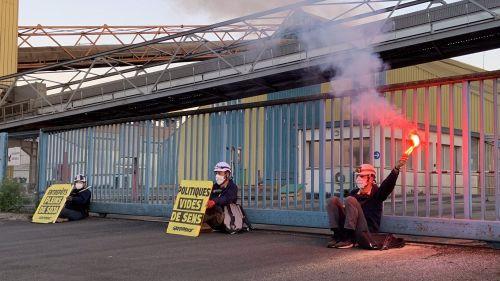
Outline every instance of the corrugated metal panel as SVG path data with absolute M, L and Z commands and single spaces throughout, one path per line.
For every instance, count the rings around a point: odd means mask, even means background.
M 315 85 L 298 88 L 282 91 L 272 93 L 268 94 L 268 100 L 272 100 L 289 98 L 305 96 L 310 95 L 315 95 L 320 93 L 321 91 L 321 85 L 317 84 L 319 85 Z
M 18 19 L 18 0 L 2 0 L 0 3 L 0 76 L 1 76 L 17 72 L 17 41 Z

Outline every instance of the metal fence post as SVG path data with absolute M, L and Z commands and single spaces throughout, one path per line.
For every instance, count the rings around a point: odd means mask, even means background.
M 4 132 L 0 133 L 0 181 L 4 181 L 3 180 L 6 176 L 8 157 L 8 133 Z
M 48 134 L 43 132 L 41 129 L 39 132 L 39 138 L 38 157 L 39 155 L 38 162 L 38 172 L 39 170 L 37 197 L 37 201 L 39 201 L 46 188 L 47 182 L 46 166 L 47 152 L 48 149 L 47 144 Z

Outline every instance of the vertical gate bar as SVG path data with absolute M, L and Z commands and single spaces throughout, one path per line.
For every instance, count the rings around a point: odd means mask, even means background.
M 154 171 L 155 169 L 155 175 L 153 178 L 154 183 L 155 181 L 157 194 L 156 197 L 156 203 L 159 204 L 161 203 L 160 186 L 162 174 L 163 174 L 161 168 L 161 159 L 160 157 L 162 153 L 161 154 L 162 144 L 162 136 L 164 128 L 163 120 L 159 119 L 155 120 L 156 132 L 156 140 L 155 138 L 156 143 L 155 147 L 156 153 L 154 154 L 155 158 L 155 161 L 153 162 L 155 166 Z
M 70 178 L 72 181 L 75 177 L 75 164 L 76 144 L 76 130 L 72 130 L 68 132 L 69 136 L 69 143 L 70 147 L 69 152 L 70 152 L 70 156 L 68 161 L 70 169 Z
M 266 148 L 267 148 L 269 144 L 267 141 L 268 137 L 269 124 L 269 109 L 265 107 L 262 107 L 263 112 L 264 116 L 264 130 L 262 138 L 263 139 L 262 143 L 263 157 L 262 159 L 263 163 L 263 169 L 262 173 L 263 183 L 263 202 L 262 206 L 263 208 L 267 208 L 267 188 L 266 175 L 267 161 L 269 157 L 269 153 L 266 153 Z M 269 145 L 269 149 L 271 149 L 270 147 Z
M 425 103 L 424 109 L 425 135 L 425 141 L 427 142 L 425 146 L 425 155 L 424 160 L 425 158 L 425 196 L 426 196 L 425 200 L 426 210 L 426 217 L 430 217 L 430 194 L 431 190 L 430 165 L 430 150 L 429 152 L 431 142 L 430 141 L 430 122 L 429 109 L 430 105 L 429 92 L 429 87 L 425 87 L 425 97 L 424 95 Z
M 307 113 L 307 103 L 302 103 L 301 105 L 303 109 L 302 120 L 302 167 L 301 165 L 302 171 L 302 179 L 301 177 L 303 187 L 302 192 L 302 210 L 305 210 L 306 206 L 306 174 L 306 157 L 305 159 L 306 153 L 306 141 L 307 123 L 306 125 L 307 117 L 306 119 Z
M 232 111 L 227 111 L 226 120 L 225 118 L 224 126 L 225 132 L 227 136 L 227 140 L 225 148 L 226 156 L 224 160 L 225 161 L 230 165 L 233 170 L 234 170 L 233 152 L 234 144 L 233 134 L 234 128 L 233 126 L 229 126 L 234 124 L 234 112 Z
M 179 164 L 180 142 L 180 132 L 181 134 L 180 126 L 181 122 L 180 121 L 180 118 L 178 118 L 179 121 L 174 122 L 179 124 L 177 131 L 178 131 L 176 141 L 174 147 L 175 154 L 174 169 L 175 170 L 174 177 L 174 195 L 171 200 L 173 200 L 171 204 L 174 204 L 175 200 L 175 197 L 177 193 L 180 182 L 179 177 L 178 167 L 180 163 Z
M 178 128 L 178 121 L 180 118 L 174 118 L 169 120 L 171 128 L 169 140 L 169 157 L 168 168 L 171 172 L 169 178 L 169 194 L 167 199 L 169 200 L 169 204 L 173 204 L 174 200 L 178 174 L 178 168 L 180 165 L 178 155 L 179 144 L 178 139 L 180 134 Z
M 339 110 L 340 120 L 339 132 L 340 130 L 339 139 L 339 192 L 339 197 L 341 201 L 343 201 L 344 193 L 344 181 L 345 177 L 343 174 L 343 168 L 344 164 L 343 160 L 344 152 L 343 146 L 344 148 L 344 126 L 345 128 L 344 119 L 344 103 L 345 99 L 343 96 L 340 100 L 340 106 Z
M 208 145 L 208 138 L 207 141 L 205 139 L 207 135 L 206 130 L 205 121 L 206 123 L 206 114 L 202 114 L 199 116 L 200 130 L 200 134 L 199 138 L 200 142 L 200 146 L 199 151 L 200 155 L 198 156 L 200 173 L 200 180 L 206 180 L 208 179 L 206 163 L 207 161 L 206 156 L 205 158 L 206 145 Z
M 166 165 L 166 160 L 168 156 L 166 156 L 166 145 L 167 147 L 166 139 L 167 129 L 169 126 L 166 119 L 161 119 L 161 128 L 160 132 L 159 141 L 161 143 L 160 147 L 159 162 L 159 181 L 158 185 L 161 190 L 160 195 L 160 204 L 165 204 L 165 195 L 166 197 L 165 191 L 167 182 L 166 178 L 168 174 L 168 171 Z
M 115 193 L 115 202 L 121 202 L 120 190 L 118 186 L 119 185 L 115 185 L 114 178 L 113 170 L 114 164 L 114 150 L 113 152 L 114 146 L 114 124 L 110 124 L 108 127 L 108 137 L 107 137 L 109 144 L 109 149 L 108 153 L 109 157 L 108 172 L 109 183 L 110 187 L 114 189 Z
M 248 199 L 247 206 L 250 208 L 252 199 L 251 201 L 252 192 L 251 188 L 252 184 L 251 182 L 252 174 L 252 150 L 253 144 L 252 140 L 254 135 L 253 126 L 252 117 L 253 119 L 253 108 L 251 108 L 244 111 L 246 116 L 248 116 L 248 135 L 244 137 L 246 138 L 244 139 L 248 138 L 249 147 L 248 148 L 248 164 L 247 168 L 248 174 L 248 190 L 247 201 Z M 242 202 L 244 202 L 244 197 L 242 194 Z M 244 190 L 244 188 L 241 189 Z
M 76 161 L 75 166 L 76 174 L 83 174 L 81 167 L 82 163 L 81 158 L 81 130 L 83 129 L 76 129 L 75 133 L 76 135 L 76 141 L 75 139 L 76 147 L 76 152 L 75 157 Z
M 271 115 L 271 128 L 270 137 L 271 143 L 270 147 L 271 151 L 271 162 L 270 166 L 271 178 L 271 190 L 270 204 L 271 208 L 274 208 L 274 188 L 275 182 L 274 184 L 275 166 L 275 111 L 273 106 L 270 107 Z
M 231 148 L 232 160 L 234 168 L 234 173 L 236 176 L 236 181 L 237 185 L 241 186 L 241 182 L 242 178 L 240 173 L 238 157 L 238 150 L 239 144 L 238 139 L 239 125 L 239 110 L 236 110 L 232 111 L 232 122 L 229 124 L 235 124 L 232 126 L 230 126 L 232 142 L 231 143 Z
M 152 192 L 151 203 L 156 204 L 158 204 L 159 194 L 159 190 L 157 182 L 158 176 L 157 172 L 158 168 L 157 161 L 157 157 L 158 149 L 157 151 L 158 141 L 158 127 L 157 123 L 158 121 L 153 119 L 151 122 L 152 124 L 152 134 L 151 157 L 151 183 L 151 190 Z
M 358 155 L 359 163 L 360 165 L 364 163 L 364 139 L 364 114 L 365 113 L 361 112 L 360 120 L 358 122 L 359 137 L 358 140 L 359 148 Z
M 195 126 L 196 135 L 192 137 L 195 142 L 194 147 L 195 145 L 194 166 L 195 164 L 194 176 L 196 180 L 200 180 L 199 172 L 199 152 L 200 132 L 200 122 L 201 116 L 199 115 L 195 115 L 196 119 L 196 128 Z
M 52 183 L 54 177 L 53 174 L 53 166 L 54 168 L 53 162 L 53 158 L 54 152 L 55 152 L 53 143 L 54 141 L 54 136 L 53 134 L 49 134 L 47 138 L 47 153 L 46 170 L 47 168 L 46 175 L 49 183 Z M 39 174 L 45 172 L 40 170 L 39 170 Z M 41 154 L 36 154 L 39 155 Z
M 256 142 L 255 146 L 254 157 L 255 161 L 254 165 L 255 183 L 255 191 L 254 204 L 255 208 L 258 208 L 259 188 L 259 147 L 260 139 L 259 128 L 263 124 L 259 122 L 260 118 L 260 109 L 258 106 L 255 111 L 255 121 L 255 142 Z
M 113 154 L 115 154 L 113 158 L 113 186 L 124 189 L 126 184 L 124 184 L 125 180 L 126 168 L 129 162 L 126 157 L 125 149 L 124 148 L 126 144 L 125 140 L 126 132 L 126 128 L 130 126 L 130 123 L 122 123 L 120 124 L 115 124 L 113 130 L 113 139 L 115 144 L 118 143 L 118 151 L 116 154 L 116 148 L 113 148 Z M 117 182 L 114 178 L 118 178 Z
M 103 186 L 102 181 L 102 165 L 103 157 L 102 153 L 103 149 L 102 136 L 102 127 L 97 125 L 96 132 L 97 152 L 96 157 L 97 155 L 96 162 L 96 172 L 95 170 L 96 178 L 96 183 L 100 193 L 101 201 L 106 202 L 107 201 L 106 190 Z
M 298 172 L 299 166 L 299 148 L 298 143 L 299 137 L 298 110 L 298 104 L 293 104 L 294 110 L 294 117 L 293 134 L 291 134 L 294 138 L 294 143 L 295 145 L 293 150 L 295 155 L 294 160 L 295 161 L 294 166 L 294 209 L 297 209 L 298 199 L 298 176 L 299 170 Z
M 500 131 L 499 113 L 498 109 L 499 104 L 498 101 L 498 97 L 500 93 L 498 90 L 498 77 L 493 80 L 493 90 L 492 88 L 493 96 L 493 107 L 494 119 L 493 123 L 494 135 L 494 141 L 493 145 L 494 153 L 494 159 L 493 164 L 495 183 L 495 217 L 498 222 L 500 219 Z
M 171 187 L 173 183 L 173 165 L 170 163 L 175 160 L 173 152 L 173 144 L 175 137 L 172 119 L 169 118 L 164 120 L 168 124 L 168 129 L 164 138 L 163 142 L 165 143 L 166 147 L 165 146 L 166 151 L 164 155 L 164 170 L 166 171 L 165 176 L 165 183 L 164 181 L 165 186 L 164 203 L 169 205 L 170 201 L 169 200 L 172 195 L 173 198 L 173 193 L 171 196 Z
M 147 139 L 146 156 L 145 184 L 146 190 L 146 203 L 150 205 L 150 195 L 152 182 L 150 177 L 152 172 L 151 162 L 152 158 L 151 159 L 152 153 L 152 145 L 153 133 L 152 126 L 154 125 L 152 120 L 148 120 L 147 122 L 146 120 L 147 128 L 147 134 L 146 141 Z M 153 191 L 154 193 L 154 188 Z
M 287 169 L 286 174 L 286 208 L 289 209 L 289 205 L 290 179 L 290 172 L 291 152 L 292 154 L 291 147 L 291 111 L 290 113 L 291 107 L 289 103 L 288 105 L 286 105 L 287 112 L 286 125 L 287 125 L 286 136 L 287 143 L 286 147 L 286 160 L 287 158 L 286 165 Z
M 324 210 L 325 198 L 325 152 L 324 154 L 325 148 L 325 140 L 326 136 L 325 123 L 325 103 L 326 105 L 325 99 L 318 100 L 319 110 L 319 142 L 319 171 L 318 169 L 319 175 L 319 210 L 322 211 Z
M 172 163 L 176 163 L 178 167 L 179 163 L 177 163 L 174 144 L 177 137 L 176 131 L 176 120 L 169 118 L 167 122 L 168 122 L 168 127 L 167 136 L 165 139 L 167 142 L 167 146 L 166 159 L 168 159 L 165 164 L 167 173 L 166 178 L 166 184 L 167 188 L 166 197 L 167 204 L 170 204 L 170 199 L 174 197 L 173 193 L 174 189 L 173 189 L 175 178 L 175 173 L 176 169 Z
M 334 106 L 335 98 L 331 97 L 330 100 L 330 189 L 331 197 L 333 197 L 335 192 L 335 176 L 334 178 L 335 172 L 334 173 L 335 165 L 334 167 L 335 162 L 335 137 L 334 133 L 335 129 L 335 125 Z
M 140 178 L 142 183 L 140 185 L 142 189 L 140 194 L 142 195 L 141 201 L 143 204 L 147 204 L 149 199 L 148 195 L 149 191 L 149 186 L 147 180 L 148 175 L 149 171 L 147 161 L 148 163 L 148 149 L 150 137 L 149 132 L 149 120 L 141 121 L 142 130 L 141 128 L 142 133 L 141 144 L 141 170 L 140 168 L 141 174 Z
M 369 123 L 370 129 L 370 146 L 369 150 L 370 156 L 369 155 L 370 161 L 370 162 L 374 167 L 375 165 L 374 151 L 375 143 L 375 133 L 374 124 L 373 120 L 370 120 L 370 125 Z
M 102 182 L 101 183 L 102 187 L 106 190 L 107 196 L 108 201 L 112 202 L 112 189 L 107 186 L 106 168 L 107 166 L 107 146 L 108 144 L 106 140 L 106 125 L 101 126 L 102 132 L 102 139 L 101 137 L 102 145 L 102 150 L 101 155 L 102 153 L 101 168 L 101 178 Z
M 155 163 L 156 167 L 156 178 L 152 178 L 155 180 L 157 188 L 157 203 L 160 204 L 162 203 L 162 199 L 161 190 L 162 189 L 161 185 L 164 172 L 162 168 L 163 145 L 163 135 L 165 128 L 165 124 L 162 119 L 157 119 L 159 120 L 156 120 L 157 129 L 156 150 L 156 159 Z
M 51 135 L 53 139 L 52 147 L 54 148 L 53 153 L 53 168 L 54 172 L 53 178 L 53 182 L 58 182 L 59 180 L 58 176 L 61 176 L 59 175 L 60 171 L 59 168 L 60 162 L 59 160 L 62 148 L 60 145 L 60 135 L 58 131 L 51 133 Z
M 238 109 L 236 116 L 237 120 L 236 141 L 237 145 L 236 146 L 236 158 L 238 166 L 238 173 L 241 175 L 238 177 L 241 177 L 240 182 L 242 187 L 244 187 L 244 183 L 246 179 L 247 176 L 245 170 L 245 166 L 244 164 L 246 160 L 245 158 L 244 147 L 244 143 L 242 140 L 242 135 L 244 134 L 244 130 L 245 126 L 244 119 L 243 111 L 240 109 L 239 111 Z
M 472 200 L 471 187 L 471 174 L 470 176 L 471 169 L 469 153 L 470 153 L 471 142 L 470 121 L 470 81 L 463 81 L 462 84 L 462 167 L 464 198 L 464 219 L 471 219 Z
M 245 181 L 250 182 L 251 177 L 249 175 L 249 166 L 245 166 L 247 154 L 246 155 L 247 148 L 245 144 L 245 112 L 242 108 L 238 112 L 238 126 L 239 128 L 237 132 L 237 138 L 238 142 L 237 151 L 237 155 L 239 170 L 242 177 L 241 183 L 244 190 L 244 185 Z M 250 163 L 250 152 L 248 155 L 248 163 Z
M 478 165 L 479 171 L 479 181 L 478 188 L 480 188 L 481 194 L 481 220 L 485 220 L 485 216 L 486 206 L 485 207 L 486 196 L 485 187 L 486 189 L 485 178 L 485 156 L 484 151 L 485 145 L 484 122 L 484 80 L 480 80 L 479 83 L 480 104 L 479 117 L 479 131 L 480 135 L 479 144 L 479 167 Z
M 71 179 L 72 178 L 73 179 L 76 175 L 80 173 L 78 169 L 79 151 L 78 147 L 79 143 L 78 142 L 79 138 L 79 134 L 78 129 L 74 129 L 76 130 L 72 130 L 73 134 L 72 143 L 73 141 L 73 152 L 72 171 L 73 171 Z
M 64 132 L 65 136 L 65 140 L 66 140 L 65 144 L 66 150 L 66 171 L 66 175 L 65 173 L 66 178 L 64 178 L 64 182 L 71 182 L 72 180 L 71 176 L 72 172 L 71 169 L 72 153 L 72 144 L 71 133 L 73 133 L 69 130 L 68 130 Z
M 442 132 L 442 119 L 441 114 L 442 110 L 441 101 L 442 100 L 441 91 L 442 86 L 438 85 L 436 89 L 436 110 L 437 108 L 436 116 L 436 124 L 437 128 L 436 132 L 437 136 L 436 155 L 436 171 L 437 175 L 438 209 L 438 217 L 442 217 L 443 210 L 442 191 Z
M 86 145 L 85 138 L 85 128 L 81 128 L 83 129 L 79 129 L 79 142 L 80 148 L 79 163 L 80 161 L 79 169 L 79 173 L 85 173 L 86 168 L 85 165 L 84 157 L 85 143 Z M 87 180 L 88 182 L 88 177 Z
M 449 91 L 450 94 L 449 99 L 449 139 L 450 145 L 449 149 L 450 181 L 450 196 L 451 218 L 455 218 L 455 165 L 454 144 L 454 134 L 455 136 L 454 127 L 454 109 L 455 111 L 454 98 L 455 93 L 454 88 L 454 84 L 449 84 Z
M 311 134 L 309 151 L 310 167 L 311 188 L 310 195 L 310 206 L 311 210 L 314 210 L 315 192 L 315 127 L 316 129 L 315 118 L 316 107 L 314 101 L 312 101 L 311 103 L 310 101 L 311 111 L 311 126 L 310 128 Z
M 131 192 L 131 188 L 129 188 L 130 182 L 128 178 L 128 172 L 130 159 L 129 156 L 130 132 L 133 128 L 134 124 L 131 122 L 123 124 L 123 130 L 122 153 L 122 173 L 121 192 L 120 201 L 127 203 L 129 200 L 129 193 Z M 131 200 L 133 198 L 130 198 L 130 202 Z
M 125 202 L 133 202 L 132 190 L 137 187 L 134 186 L 136 178 L 135 169 L 135 160 L 136 156 L 135 151 L 136 147 L 135 142 L 135 132 L 136 122 L 130 122 L 125 126 L 128 126 L 128 139 L 129 153 L 130 157 L 129 159 L 130 175 L 130 179 L 127 185 L 123 185 L 124 191 Z M 115 162 L 118 163 L 118 160 Z M 116 171 L 115 176 L 116 178 Z
M 349 114 L 349 123 L 350 121 L 349 130 L 349 183 L 350 183 L 349 187 L 349 191 L 351 191 L 354 185 L 353 178 L 354 174 L 353 171 L 354 165 L 356 165 L 357 164 L 353 162 L 354 150 L 353 142 L 354 142 L 353 134 L 354 128 L 353 103 L 352 98 L 349 98 L 349 105 L 350 103 L 349 109 L 350 107 Z
M 187 149 L 188 133 L 187 135 L 188 129 L 188 124 L 189 116 L 184 116 L 185 120 L 183 124 L 181 124 L 180 131 L 181 133 L 182 131 L 182 125 L 184 128 L 184 140 L 183 144 L 184 154 L 183 156 L 184 162 L 183 178 L 180 180 L 186 180 L 187 178 L 187 161 L 188 163 L 187 154 Z M 182 121 L 182 116 L 181 119 Z
M 72 171 L 73 169 L 72 179 L 78 174 L 81 172 L 78 170 L 79 150 L 78 145 L 79 147 L 79 131 L 80 130 L 76 129 L 71 131 L 73 131 L 73 165 Z
M 59 131 L 61 132 L 57 132 L 58 143 L 57 148 L 58 146 L 58 164 L 60 165 L 58 168 L 60 174 L 58 179 L 56 179 L 62 183 L 66 181 L 63 179 L 64 165 L 63 160 L 65 152 L 66 146 L 65 148 L 64 133 L 63 131 Z
M 135 136 L 135 158 L 133 163 L 134 167 L 135 178 L 134 182 L 135 190 L 133 193 L 133 198 L 136 203 L 140 203 L 143 196 L 141 195 L 142 191 L 141 186 L 141 159 L 142 161 L 141 151 L 142 139 L 144 138 L 142 134 L 142 122 L 138 121 L 135 126 L 134 132 Z
M 130 125 L 133 131 L 133 134 L 137 134 L 133 141 L 135 147 L 137 160 L 135 160 L 137 166 L 136 169 L 136 176 L 134 184 L 135 186 L 135 190 L 131 189 L 131 201 L 137 203 L 141 202 L 142 198 L 142 170 L 145 168 L 142 165 L 142 142 L 143 128 L 143 124 L 141 120 Z M 123 198 L 125 192 L 124 190 L 125 188 L 123 185 L 123 175 L 122 178 L 122 188 L 121 190 Z M 123 130 L 125 130 L 126 123 L 122 124 L 123 128 L 124 126 Z M 123 163 L 124 155 L 121 156 L 121 162 Z M 121 164 L 121 168 L 123 169 L 124 164 Z
M 140 166 L 139 158 L 140 160 L 140 138 L 141 140 L 140 133 L 140 122 L 133 122 L 133 153 L 134 157 L 132 161 L 133 176 L 131 190 L 131 201 L 137 203 L 139 200 L 139 178 L 140 174 L 139 173 L 140 169 L 139 164 Z
M 47 186 L 47 179 L 46 166 L 47 162 L 46 162 L 48 151 L 47 143 L 48 139 L 48 134 L 44 132 L 40 128 L 38 137 L 39 141 L 38 151 L 37 155 L 39 156 L 38 163 L 39 177 L 38 181 L 37 196 L 37 201 L 41 201 L 41 195 L 44 193 Z M 8 139 L 6 145 L 8 148 Z
M 89 186 L 93 186 L 94 180 L 93 173 L 94 161 L 94 138 L 93 134 L 94 128 L 89 126 L 86 130 L 87 134 L 86 143 L 87 141 L 86 149 L 87 147 L 86 154 L 86 171 L 87 179 Z M 92 193 L 94 198 L 95 200 L 95 196 L 93 191 Z
M 245 144 L 244 140 L 245 130 L 245 124 L 246 126 L 245 119 L 244 110 L 240 109 L 236 111 L 236 150 L 235 155 L 236 159 L 237 167 L 239 182 L 238 186 L 242 186 L 241 187 L 242 196 L 245 192 L 245 182 L 247 179 L 247 168 L 245 165 L 246 158 L 245 157 Z M 245 202 L 242 197 L 241 202 L 242 207 Z
M 407 168 L 406 164 L 404 167 L 403 165 L 403 171 L 401 180 L 402 196 L 402 215 L 406 217 L 407 205 L 406 183 Z M 402 113 L 405 118 L 407 118 L 407 97 L 409 94 L 411 90 L 409 89 L 405 89 L 402 93 Z M 406 144 L 407 138 L 407 128 L 403 128 L 402 133 L 401 150 L 404 151 L 404 145 Z M 396 151 L 396 148 L 394 144 L 394 151 Z M 394 157 L 393 158 L 395 161 Z
M 119 163 L 120 163 L 118 167 L 120 172 L 120 182 L 119 180 L 120 191 L 118 197 L 116 201 L 121 202 L 126 202 L 126 189 L 129 189 L 125 185 L 125 177 L 126 155 L 125 149 L 127 146 L 127 131 L 130 127 L 131 125 L 127 123 L 123 123 L 121 124 L 120 125 L 120 144 Z
M 140 196 L 138 199 L 140 203 L 144 203 L 145 195 L 144 197 L 145 189 L 144 181 L 145 167 L 144 162 L 145 158 L 144 156 L 145 146 L 145 142 L 147 138 L 145 131 L 145 121 L 140 121 L 138 125 L 139 125 L 138 138 L 138 173 L 137 171 L 138 177 L 137 175 L 138 180 L 137 191 L 138 196 Z
M 419 199 L 418 172 L 419 169 L 418 166 L 418 160 L 420 153 L 420 147 L 417 147 L 415 151 L 413 151 L 417 153 L 416 154 L 414 153 L 412 158 L 413 166 L 413 192 L 414 216 L 419 216 L 419 205 L 418 201 Z M 418 90 L 416 87 L 413 91 L 413 123 L 416 129 L 417 127 L 418 129 Z
M 278 208 L 281 209 L 282 207 L 281 197 L 282 179 L 282 170 L 283 148 L 283 107 L 284 106 L 280 105 L 278 107 L 279 111 L 278 140 L 278 154 L 277 152 L 278 158 L 278 179 L 277 194 Z
M 149 183 L 148 193 L 147 202 L 148 203 L 154 204 L 155 193 L 154 166 L 154 161 L 155 133 L 155 120 L 148 120 L 148 144 L 147 149 L 150 150 L 146 152 L 147 154 L 147 166 L 149 166 L 148 172 L 147 172 L 146 176 Z
M 111 162 L 110 156 L 110 152 L 111 144 L 109 140 L 109 131 L 110 125 L 106 125 L 105 124 L 104 129 L 105 137 L 104 135 L 105 150 L 103 154 L 104 154 L 105 160 L 104 170 L 105 178 L 104 176 L 105 182 L 105 187 L 106 185 L 109 190 L 111 195 L 111 201 L 115 202 L 116 198 L 116 191 L 110 183 L 109 185 L 109 177 L 110 173 L 109 170 Z
M 110 151 L 111 153 L 110 162 L 111 168 L 110 166 L 111 180 L 111 187 L 113 190 L 113 201 L 116 201 L 116 193 L 118 189 L 118 185 L 116 183 L 116 135 L 117 137 L 116 130 L 117 126 L 118 125 L 115 124 L 111 125 L 111 132 L 110 137 L 111 147 Z
M 194 167 L 193 169 L 194 161 L 194 144 L 195 140 L 194 133 L 194 124 L 196 115 L 192 115 L 189 117 L 191 117 L 188 124 L 189 124 L 189 130 L 190 128 L 189 135 L 189 143 L 190 147 L 189 152 L 189 179 L 192 180 L 194 175 Z
M 395 166 L 395 154 L 396 150 L 395 139 L 395 128 L 394 124 L 391 124 L 390 131 L 390 157 L 389 161 L 391 171 Z M 396 193 L 392 191 L 391 195 L 391 199 L 392 215 L 396 215 L 396 197 L 395 199 Z M 383 145 L 384 153 L 380 154 L 384 156 L 384 160 L 381 160 L 381 163 L 383 163 L 385 169 L 385 128 L 381 131 L 383 132 L 383 136 L 381 137 L 381 141 L 383 141 Z M 392 106 L 395 106 L 395 92 L 391 92 L 390 102 Z M 383 168 L 382 170 L 384 171 L 382 175 L 381 179 L 385 178 L 385 172 Z
M 104 198 L 102 189 L 100 186 L 100 181 L 98 172 L 98 168 L 100 161 L 100 143 L 99 141 L 100 131 L 98 126 L 94 126 L 94 141 L 95 153 L 93 173 L 95 180 L 95 184 L 96 192 L 98 195 L 97 197 L 99 201 L 104 201 Z

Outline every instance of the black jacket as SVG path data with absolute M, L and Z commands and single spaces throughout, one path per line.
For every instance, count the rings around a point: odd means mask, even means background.
M 82 190 L 73 189 L 70 194 L 71 198 L 72 199 L 67 201 L 65 207 L 72 210 L 78 211 L 85 215 L 88 215 L 89 205 L 90 205 L 91 193 L 90 188 L 86 188 Z
M 216 205 L 223 207 L 230 204 L 231 203 L 236 203 L 237 201 L 238 188 L 236 184 L 231 180 L 229 180 L 229 182 L 225 188 L 221 188 L 218 184 L 214 183 L 210 197 L 210 199 L 215 201 Z
M 383 207 L 383 203 L 393 191 L 399 174 L 399 170 L 393 169 L 383 182 L 379 186 L 375 185 L 372 188 L 370 196 L 357 194 L 359 190 L 359 187 L 351 191 L 350 195 L 356 198 L 361 205 L 363 210 L 364 215 L 367 221 L 368 227 L 371 233 L 375 233 L 379 231 Z

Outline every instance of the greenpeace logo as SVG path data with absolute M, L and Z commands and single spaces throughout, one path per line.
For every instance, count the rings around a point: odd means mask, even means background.
M 175 231 L 191 232 L 194 230 L 191 228 L 186 227 L 182 227 L 174 226 L 173 229 Z

